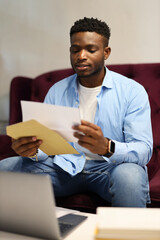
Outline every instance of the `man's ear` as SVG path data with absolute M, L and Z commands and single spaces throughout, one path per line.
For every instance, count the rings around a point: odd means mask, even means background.
M 104 48 L 104 59 L 107 60 L 111 52 L 111 48 L 107 46 L 107 47 Z

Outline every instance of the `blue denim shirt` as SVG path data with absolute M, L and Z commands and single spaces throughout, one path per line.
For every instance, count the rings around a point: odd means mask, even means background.
M 106 73 L 103 81 L 101 90 L 97 97 L 97 107 L 94 122 L 96 125 L 100 126 L 105 137 L 112 139 L 115 143 L 115 153 L 110 158 L 104 157 L 104 159 L 110 163 L 115 163 L 129 162 L 138 164 L 144 167 L 149 161 L 152 154 L 152 144 L 153 144 L 149 101 L 148 96 L 143 86 L 133 80 L 111 71 L 106 68 Z M 55 83 L 49 90 L 44 102 L 50 104 L 60 105 L 79 108 L 79 100 L 77 80 L 77 75 L 75 74 Z M 53 158 L 55 163 L 70 174 L 75 175 L 82 171 L 86 160 L 84 152 L 80 152 L 80 154 L 71 155 L 71 154 L 61 155 L 57 155 Z M 74 147 L 74 142 L 70 144 Z

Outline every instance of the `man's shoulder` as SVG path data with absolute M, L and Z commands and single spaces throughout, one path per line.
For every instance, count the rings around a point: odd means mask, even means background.
M 76 74 L 72 74 L 74 75 L 71 75 L 61 80 L 60 80 L 54 84 L 53 83 L 52 87 L 50 87 L 49 91 L 50 93 L 57 92 L 57 93 L 60 92 L 62 93 L 63 92 L 67 89 L 70 89 L 71 86 L 75 86 L 76 82 L 77 75 Z
M 62 106 L 64 103 L 65 99 L 65 94 L 67 97 L 72 95 L 73 89 L 76 88 L 76 83 L 77 75 L 75 74 L 72 75 L 67 77 L 55 83 L 49 90 L 45 98 L 45 102 L 51 104 L 55 104 L 59 105 L 61 101 Z M 63 104 L 62 103 L 63 101 Z
M 65 87 L 63 86 L 67 86 L 71 84 L 72 82 L 74 85 L 74 82 L 72 81 L 76 80 L 77 76 L 77 74 L 74 74 L 69 76 L 65 78 L 64 78 L 57 82 L 52 86 L 57 87 L 58 87 L 58 88 L 62 86 Z
M 123 86 L 125 87 L 129 87 L 133 88 L 133 87 L 135 88 L 144 89 L 144 87 L 134 79 L 132 78 L 130 78 L 121 74 L 110 70 L 109 72 L 110 72 L 112 78 L 113 84 L 114 82 L 117 86 L 117 84 L 123 87 Z

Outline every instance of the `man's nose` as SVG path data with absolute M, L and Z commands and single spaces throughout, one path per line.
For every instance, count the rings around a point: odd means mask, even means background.
M 83 60 L 87 58 L 86 52 L 83 48 L 79 53 L 78 58 L 81 60 Z

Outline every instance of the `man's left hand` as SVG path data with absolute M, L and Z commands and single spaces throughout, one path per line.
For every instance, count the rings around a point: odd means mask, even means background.
M 73 129 L 77 131 L 74 134 L 75 137 L 79 139 L 78 142 L 78 144 L 85 148 L 86 148 L 92 152 L 92 153 L 97 154 L 103 155 L 107 153 L 108 145 L 108 139 L 104 137 L 103 133 L 100 127 L 90 122 L 83 120 L 81 120 L 81 124 L 76 126 L 73 126 Z

